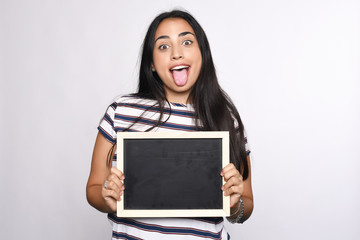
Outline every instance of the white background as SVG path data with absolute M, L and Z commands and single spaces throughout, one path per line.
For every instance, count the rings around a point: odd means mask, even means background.
M 85 191 L 97 126 L 106 108 L 117 95 L 136 91 L 136 86 L 140 46 L 148 26 L 153 18 L 162 11 L 180 6 L 191 12 L 205 29 L 209 39 L 220 82 L 236 104 L 246 126 L 252 154 L 253 185 L 255 208 L 252 217 L 243 225 L 227 226 L 234 239 L 360 239 L 360 96 L 360 2 L 356 0 L 309 0 L 195 1 L 191 0 L 165 1 L 65 0 L 0 0 L 1 154 L 0 230 L 2 239 L 110 239 L 111 231 L 106 216 L 89 206 L 86 200 Z

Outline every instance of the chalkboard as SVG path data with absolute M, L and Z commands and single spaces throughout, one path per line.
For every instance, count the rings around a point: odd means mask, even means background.
M 221 187 L 224 183 L 220 173 L 223 167 L 229 163 L 229 137 L 228 132 L 149 132 L 143 133 L 135 132 L 119 132 L 117 137 L 117 156 L 118 168 L 126 175 L 124 180 L 125 190 L 121 201 L 119 201 L 117 215 L 121 217 L 193 217 L 228 216 L 230 211 L 229 206 L 229 198 L 224 196 Z

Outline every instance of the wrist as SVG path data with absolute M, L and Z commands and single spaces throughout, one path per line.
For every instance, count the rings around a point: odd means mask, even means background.
M 230 216 L 235 214 L 235 212 L 239 209 L 240 205 L 240 202 L 235 203 L 233 206 L 230 207 Z
M 232 207 L 231 208 L 231 215 L 227 218 L 230 223 L 243 223 L 244 208 L 245 208 L 243 200 L 240 198 L 239 202 Z

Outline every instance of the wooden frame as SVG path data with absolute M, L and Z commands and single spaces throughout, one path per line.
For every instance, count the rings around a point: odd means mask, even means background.
M 121 200 L 117 204 L 117 215 L 120 217 L 205 217 L 230 216 L 230 201 L 229 197 L 225 196 L 221 190 L 224 181 L 220 174 L 221 169 L 225 167 L 229 162 L 229 132 L 222 132 L 211 131 L 207 132 L 117 132 L 117 168 L 125 174 L 125 190 Z M 166 191 L 173 191 L 174 185 L 177 193 L 182 194 L 180 198 L 175 196 L 171 201 L 156 203 L 157 196 L 168 197 L 172 195 Z M 176 174 L 181 174 L 183 168 L 190 169 L 191 175 L 187 172 L 183 174 L 184 178 L 179 177 L 171 180 L 161 175 L 161 181 L 157 177 L 162 173 L 175 177 Z M 198 186 L 197 190 L 192 190 L 188 182 L 192 176 L 197 181 L 190 185 Z M 153 209 L 145 204 L 139 207 L 143 203 L 137 199 L 152 199 L 148 205 L 155 206 Z M 211 197 L 207 197 L 199 201 L 195 194 L 205 190 L 205 194 L 196 195 L 201 198 L 210 192 Z M 205 175 L 210 179 L 212 184 L 206 184 L 202 182 Z M 161 169 L 164 165 L 176 164 L 172 167 Z M 148 186 L 155 178 L 158 184 Z M 198 176 L 198 172 L 202 173 L 206 171 L 211 174 L 203 174 L 203 176 Z M 214 172 L 211 166 L 216 166 L 218 173 Z M 138 182 L 145 181 L 143 189 Z M 177 180 L 182 182 L 177 185 L 172 184 Z M 173 146 L 181 150 L 171 150 Z M 151 196 L 143 195 L 147 191 Z M 207 206 L 202 207 L 203 202 L 206 202 Z M 158 191 L 165 191 L 160 194 L 156 195 Z M 165 154 L 167 158 L 158 157 Z M 139 168 L 141 177 L 137 176 Z M 193 194 L 196 200 L 191 200 Z M 168 172 L 175 169 L 172 174 Z M 216 184 L 216 190 L 212 190 Z M 209 192 L 207 188 L 213 188 Z M 183 166 L 179 168 L 179 163 Z M 145 176 L 149 172 L 149 177 Z M 187 149 L 183 152 L 181 149 Z M 131 169 L 137 170 L 131 172 Z M 154 156 L 151 160 L 150 156 Z M 212 196 L 216 196 L 212 200 Z M 134 199 L 131 201 L 127 199 Z

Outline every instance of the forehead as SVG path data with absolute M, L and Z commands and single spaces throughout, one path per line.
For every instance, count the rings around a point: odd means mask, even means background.
M 195 35 L 193 28 L 190 25 L 187 21 L 181 18 L 167 18 L 160 23 L 156 31 L 155 35 L 155 39 L 160 36 L 169 36 L 176 35 L 176 37 L 179 33 L 186 32 L 190 32 L 194 34 Z

